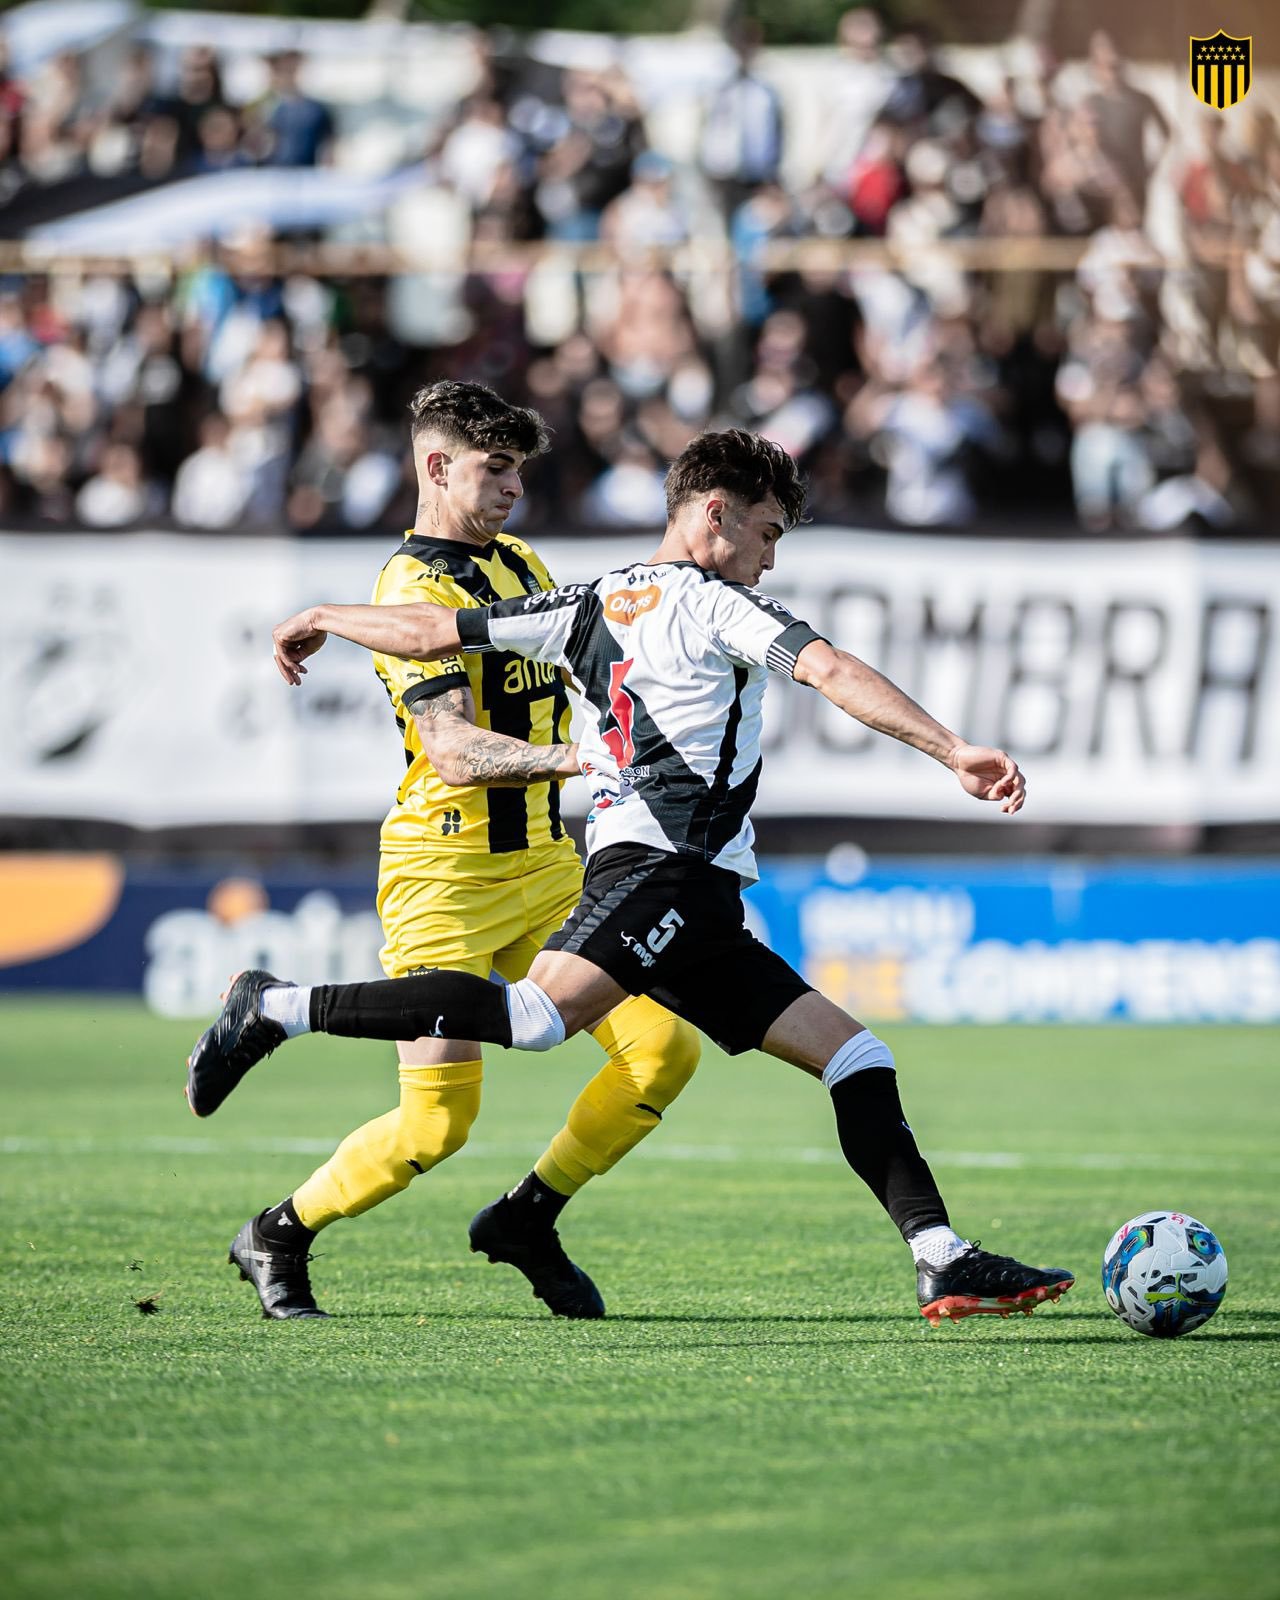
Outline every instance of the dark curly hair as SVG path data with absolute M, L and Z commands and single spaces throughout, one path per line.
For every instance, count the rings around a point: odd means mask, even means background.
M 757 504 L 772 493 L 783 513 L 785 527 L 792 528 L 803 519 L 807 488 L 792 457 L 776 443 L 743 430 L 731 429 L 704 433 L 694 438 L 672 465 L 665 480 L 667 514 L 669 521 L 693 496 L 719 489 L 748 505 Z
M 527 459 L 542 454 L 549 446 L 549 430 L 541 415 L 532 409 L 513 405 L 483 384 L 442 380 L 419 390 L 410 402 L 411 437 L 415 440 L 427 431 L 456 446 L 489 451 L 504 447 L 521 452 Z

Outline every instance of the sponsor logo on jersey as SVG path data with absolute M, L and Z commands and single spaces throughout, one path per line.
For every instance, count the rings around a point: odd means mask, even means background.
M 633 953 L 645 968 L 651 968 L 655 963 L 655 957 L 645 946 L 642 942 L 625 932 L 621 932 L 620 937 L 622 941 Z
M 549 688 L 559 682 L 559 669 L 552 663 L 534 661 L 524 657 L 512 657 L 504 668 L 503 689 L 506 694 L 521 694 Z
M 587 584 L 569 584 L 553 590 L 540 590 L 530 593 L 522 602 L 521 609 L 526 612 L 544 609 L 555 609 L 575 602 L 581 596 L 590 592 L 592 586 Z
M 659 586 L 651 584 L 637 591 L 615 591 L 607 596 L 604 603 L 604 613 L 607 619 L 628 627 L 642 615 L 656 608 L 663 596 Z

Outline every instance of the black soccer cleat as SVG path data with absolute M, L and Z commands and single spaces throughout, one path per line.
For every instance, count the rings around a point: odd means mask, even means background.
M 214 1024 L 201 1035 L 188 1059 L 185 1094 L 191 1110 L 198 1118 L 214 1113 L 252 1067 L 284 1042 L 287 1036 L 283 1026 L 263 1016 L 259 1008 L 262 990 L 281 981 L 265 970 L 250 969 L 235 975 L 225 996 L 223 1009 Z
M 330 1315 L 317 1306 L 310 1286 L 308 1267 L 311 1256 L 306 1252 L 291 1252 L 282 1250 L 265 1239 L 259 1230 L 256 1217 L 244 1224 L 229 1248 L 228 1262 L 239 1269 L 241 1279 L 255 1284 L 265 1319 L 327 1319 Z
M 514 1220 L 505 1195 L 476 1214 L 469 1226 L 470 1249 L 485 1254 L 490 1262 L 510 1264 L 523 1274 L 532 1286 L 534 1296 L 544 1302 L 554 1315 L 574 1319 L 600 1319 L 606 1314 L 602 1296 L 590 1277 L 569 1259 L 554 1228 L 522 1228 Z
M 1065 1269 L 1036 1269 L 1012 1258 L 983 1251 L 976 1240 L 965 1252 L 943 1268 L 923 1262 L 918 1264 L 917 1285 L 920 1310 L 933 1327 L 938 1327 L 944 1315 L 954 1322 L 976 1314 L 993 1314 L 1006 1317 L 1015 1310 L 1031 1316 L 1036 1306 L 1047 1300 L 1056 1302 L 1074 1283 L 1074 1275 Z

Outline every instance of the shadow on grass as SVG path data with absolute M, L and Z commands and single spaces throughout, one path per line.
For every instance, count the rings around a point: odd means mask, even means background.
M 634 1326 L 674 1324 L 695 1326 L 710 1325 L 810 1325 L 814 1326 L 905 1321 L 901 1313 L 834 1313 L 829 1315 L 757 1314 L 700 1314 L 630 1313 L 610 1314 L 603 1319 L 572 1319 L 554 1318 L 545 1312 L 481 1311 L 460 1312 L 455 1310 L 425 1309 L 398 1311 L 360 1311 L 335 1314 L 334 1320 L 353 1322 L 384 1320 L 407 1322 L 517 1322 L 525 1324 L 546 1324 L 549 1328 L 568 1321 L 601 1321 L 608 1324 Z
M 1153 1339 L 1135 1335 L 1144 1345 L 1179 1346 L 1185 1349 L 1190 1342 L 1200 1345 L 1233 1342 L 1280 1342 L 1280 1331 L 1253 1332 L 1241 1330 L 1199 1335 L 1193 1334 L 1177 1339 Z M 1037 1334 L 1035 1340 L 1038 1345 L 1053 1345 L 1111 1344 L 1120 1347 L 1134 1341 L 1123 1339 L 1119 1332 L 1106 1333 L 1051 1333 Z

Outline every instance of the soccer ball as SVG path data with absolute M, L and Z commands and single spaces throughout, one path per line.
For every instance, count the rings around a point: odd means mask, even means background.
M 1227 1261 L 1217 1237 L 1200 1221 L 1178 1212 L 1152 1211 L 1130 1220 L 1113 1235 L 1102 1257 L 1102 1283 L 1107 1302 L 1114 1313 L 1134 1331 L 1158 1338 L 1175 1338 L 1200 1326 L 1212 1316 L 1224 1297 L 1228 1274 Z

